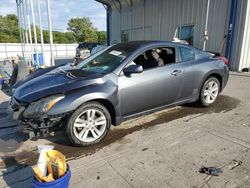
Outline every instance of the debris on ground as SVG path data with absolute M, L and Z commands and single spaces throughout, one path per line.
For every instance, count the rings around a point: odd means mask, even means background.
M 49 182 L 54 181 L 64 176 L 67 170 L 67 166 L 65 156 L 61 153 L 59 151 L 53 150 L 53 146 L 49 146 L 45 145 L 43 146 L 39 146 L 40 156 L 39 154 L 39 159 L 37 165 L 33 167 L 33 172 L 34 170 L 36 180 L 40 182 Z
M 242 161 L 234 160 L 233 159 L 229 165 L 229 169 L 231 170 L 241 165 L 242 163 Z
M 43 145 L 39 145 L 38 147 L 39 155 L 40 153 L 39 158 L 37 164 L 33 169 L 35 172 L 40 172 L 39 175 L 42 176 L 46 176 L 47 172 L 47 159 L 46 155 L 48 151 L 51 151 L 54 147 L 55 146 Z
M 208 175 L 215 176 L 219 176 L 219 173 L 222 173 L 222 170 L 220 168 L 214 167 L 206 167 L 204 166 L 200 168 L 199 171 L 200 173 L 204 173 Z

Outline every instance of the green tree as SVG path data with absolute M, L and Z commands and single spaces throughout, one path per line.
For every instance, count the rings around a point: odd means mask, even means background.
M 49 37 L 49 31 L 47 30 L 43 30 L 44 43 L 49 43 L 50 42 Z
M 105 45 L 107 42 L 107 35 L 106 31 L 97 31 L 98 41 L 99 43 Z
M 80 42 L 96 42 L 98 41 L 98 37 L 96 27 L 95 29 L 92 23 L 89 18 L 84 17 L 82 18 L 73 18 L 69 20 L 68 25 L 68 30 L 73 32 L 75 36 L 77 41 Z
M 77 42 L 73 32 L 64 32 L 54 31 L 52 32 L 53 36 L 53 41 L 54 43 L 63 44 L 70 44 L 75 43 Z M 47 30 L 43 30 L 44 43 L 49 43 L 49 31 Z M 41 41 L 40 34 L 40 30 L 36 25 L 37 39 L 38 43 L 42 42 Z M 33 41 L 34 43 L 34 34 L 32 29 L 32 33 Z
M 68 42 L 67 37 L 66 39 L 65 34 L 60 32 L 54 31 L 53 34 L 53 42 L 56 43 L 60 44 L 64 44 Z
M 72 43 L 76 43 L 77 41 L 75 36 L 73 32 L 67 32 L 66 31 L 65 36 L 67 39 L 67 43 L 70 43 L 68 44 Z
M 89 18 L 74 18 L 69 20 L 68 24 L 68 28 L 69 32 L 63 32 L 53 31 L 53 39 L 54 43 L 66 43 L 87 42 L 99 42 L 103 44 L 107 43 L 106 42 L 106 36 L 105 32 L 98 32 L 91 22 Z M 13 14 L 8 14 L 10 15 L 2 16 L 0 14 L 0 42 L 3 43 L 16 43 L 20 42 L 19 25 L 17 16 Z M 44 42 L 45 43 L 49 43 L 49 31 L 47 30 L 43 30 Z M 40 37 L 40 30 L 37 25 L 36 27 L 37 39 L 38 43 L 40 43 L 41 42 Z M 31 24 L 32 39 L 33 43 L 35 42 L 34 37 L 33 27 Z
M 20 42 L 19 31 L 18 23 L 18 19 L 16 15 L 12 14 L 11 14 L 4 16 L 0 16 L 0 42 L 6 42 L 4 43 L 10 42 L 14 43 L 15 42 Z
M 6 33 L 2 31 L 0 31 L 0 43 L 14 43 L 18 42 L 18 40 L 15 36 L 14 38 L 13 36 Z

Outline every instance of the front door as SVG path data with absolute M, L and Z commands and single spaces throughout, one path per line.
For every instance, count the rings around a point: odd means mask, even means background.
M 127 116 L 158 107 L 173 103 L 180 97 L 181 93 L 181 89 L 183 82 L 183 70 L 180 63 L 173 63 L 171 64 L 146 70 L 141 73 L 132 74 L 129 76 L 122 75 L 118 78 L 119 90 L 118 89 L 119 94 L 120 110 L 122 116 Z

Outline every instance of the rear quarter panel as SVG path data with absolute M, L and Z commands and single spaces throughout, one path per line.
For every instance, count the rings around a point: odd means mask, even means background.
M 223 89 L 228 78 L 228 70 L 224 70 L 226 69 L 224 63 L 220 60 L 219 60 L 215 58 L 207 57 L 205 58 L 197 59 L 197 60 L 191 63 L 189 64 L 191 65 L 186 66 L 185 76 L 184 81 L 185 79 L 186 83 L 183 89 L 184 96 L 189 96 L 189 94 L 193 95 L 194 100 L 197 100 L 199 97 L 200 91 L 204 82 L 210 75 L 215 74 L 219 75 L 222 79 L 222 87 Z M 192 93 L 185 93 L 185 91 L 191 91 L 187 89 L 191 87 L 192 89 Z

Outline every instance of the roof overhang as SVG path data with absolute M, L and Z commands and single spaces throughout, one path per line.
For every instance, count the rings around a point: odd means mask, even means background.
M 116 9 L 121 10 L 122 7 L 130 6 L 132 3 L 132 1 L 130 0 L 96 0 L 96 1 L 109 6 L 113 9 Z
M 105 5 L 112 7 L 114 4 L 112 0 L 111 1 L 109 0 L 94 0 Z

